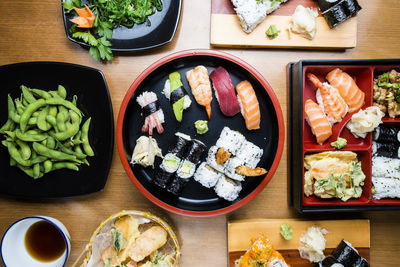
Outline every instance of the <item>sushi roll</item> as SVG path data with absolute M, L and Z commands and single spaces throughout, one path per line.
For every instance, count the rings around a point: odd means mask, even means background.
M 400 143 L 383 143 L 373 142 L 372 147 L 372 151 L 373 155 L 385 157 L 394 158 L 400 158 Z
M 377 128 L 376 128 L 373 136 L 373 140 L 377 142 L 386 143 L 399 143 L 400 141 L 400 131 L 395 127 L 391 125 L 381 125 Z
M 236 115 L 236 114 L 240 112 L 240 107 L 238 101 L 236 97 L 235 90 L 228 72 L 224 67 L 218 67 L 210 74 L 210 78 L 212 81 L 215 92 L 216 97 L 221 111 L 225 116 L 232 117 Z
M 388 198 L 400 198 L 400 180 L 398 179 L 375 177 L 373 175 L 372 180 L 372 184 L 374 189 L 373 192 L 373 198 L 379 200 L 379 199 Z
M 183 110 L 189 108 L 191 104 L 191 100 L 182 84 L 180 75 L 178 72 L 174 72 L 169 75 L 169 79 L 166 80 L 163 91 L 164 95 L 169 99 L 171 104 L 177 121 L 181 122 L 183 115 Z
M 200 65 L 188 71 L 186 74 L 187 79 L 191 88 L 192 93 L 195 98 L 197 103 L 205 107 L 207 114 L 208 118 L 211 119 L 211 107 L 212 95 L 211 84 L 209 78 L 207 69 L 203 66 Z
M 350 267 L 368 267 L 370 266 L 366 259 L 365 259 L 361 257 L 359 257 L 359 259 Z
M 218 164 L 217 159 L 217 155 L 219 149 L 221 149 L 217 146 L 213 146 L 209 149 L 208 154 L 206 161 L 208 165 L 209 165 L 216 170 L 220 172 L 224 172 L 225 166 L 225 164 Z
M 354 248 L 352 246 L 348 241 L 342 240 L 338 246 L 333 250 L 332 255 L 335 259 L 345 266 L 351 266 L 358 261 L 360 257 L 357 250 Z
M 185 156 L 186 150 L 186 149 L 189 145 L 191 141 L 191 137 L 185 134 L 179 132 L 175 134 L 175 137 L 174 142 L 171 146 L 169 150 L 169 153 L 172 153 L 176 155 L 177 157 L 182 158 Z
M 214 188 L 215 191 L 218 196 L 228 201 L 233 201 L 238 198 L 239 194 L 242 189 L 241 183 L 233 180 L 227 177 L 223 176 L 218 181 Z
M 181 160 L 178 156 L 172 153 L 169 153 L 165 155 L 162 162 L 160 166 L 161 169 L 167 172 L 172 173 L 176 172 L 179 166 L 180 166 Z
M 246 165 L 252 168 L 255 168 L 259 162 L 263 154 L 263 149 L 260 148 L 251 142 L 245 140 L 242 144 L 240 148 L 237 153 L 237 157 L 243 160 L 244 160 L 245 164 Z
M 378 177 L 393 178 L 400 179 L 400 159 L 389 158 L 385 157 L 376 156 L 372 157 L 372 176 L 374 177 Z
M 169 192 L 175 195 L 179 195 L 184 187 L 188 181 L 190 179 L 183 179 L 179 177 L 176 175 L 171 181 L 167 188 L 168 192 Z
M 240 148 L 242 144 L 245 140 L 245 138 L 240 132 L 234 131 L 227 127 L 224 127 L 221 133 L 219 138 L 216 143 L 217 148 L 218 147 L 222 147 L 227 151 L 235 155 L 236 153 Z
M 249 130 L 255 130 L 260 128 L 260 122 L 261 116 L 258 99 L 257 98 L 254 90 L 251 84 L 246 80 L 241 82 L 236 86 L 236 90 L 238 94 L 237 97 L 241 112 L 241 113 L 245 120 L 246 128 Z
M 323 12 L 326 10 L 330 8 L 339 2 L 341 0 L 318 0 L 318 5 L 322 13 Z
M 205 162 L 203 162 L 197 169 L 194 175 L 194 179 L 205 187 L 210 188 L 215 186 L 218 181 L 223 175 L 219 172 L 214 169 L 209 165 Z
M 143 114 L 145 121 L 142 130 L 143 133 L 148 132 L 151 136 L 155 127 L 159 134 L 163 133 L 164 129 L 162 125 L 164 122 L 164 113 L 160 107 L 158 99 L 156 93 L 152 92 L 145 91 L 136 98 L 137 103 L 141 106 Z
M 166 188 L 169 182 L 174 174 L 172 171 L 172 173 L 164 170 L 159 167 L 156 172 L 154 177 L 153 182 L 154 183 L 158 186 L 162 188 Z
M 317 264 L 316 263 L 316 267 L 344 267 L 344 265 L 343 265 L 333 257 L 331 256 L 329 256 Z
M 244 166 L 245 164 L 244 160 L 241 159 L 237 157 L 232 157 L 234 158 L 230 158 L 226 163 L 225 172 L 224 170 L 225 175 L 232 179 L 239 181 L 243 181 L 245 177 L 244 175 L 241 175 L 236 172 L 236 168 L 240 166 Z
M 338 3 L 322 12 L 322 15 L 325 19 L 329 27 L 332 28 L 336 27 L 336 26 L 353 16 L 356 15 L 359 10 L 361 10 L 361 6 L 358 4 L 357 0 L 342 0 L 338 2 Z

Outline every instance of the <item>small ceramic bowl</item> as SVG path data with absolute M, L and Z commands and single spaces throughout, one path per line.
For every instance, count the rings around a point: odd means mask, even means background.
M 68 231 L 64 225 L 57 219 L 45 216 L 29 216 L 21 219 L 12 224 L 5 233 L 1 242 L 1 246 L 0 250 L 2 259 L 6 267 L 17 267 L 21 266 L 38 267 L 56 267 L 65 266 L 70 253 L 71 245 L 70 236 Z M 64 240 L 66 248 L 63 254 L 58 258 L 50 262 L 42 262 L 35 259 L 29 254 L 25 246 L 25 235 L 30 226 L 35 223 L 42 220 L 47 221 L 57 228 Z

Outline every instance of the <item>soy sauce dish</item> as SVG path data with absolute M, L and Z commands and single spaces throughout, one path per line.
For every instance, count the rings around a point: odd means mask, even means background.
M 5 266 L 19 266 L 42 267 L 54 267 L 65 266 L 69 256 L 71 248 L 71 242 L 69 233 L 66 227 L 58 220 L 54 218 L 46 216 L 29 216 L 21 219 L 12 224 L 7 230 L 3 237 L 1 244 L 1 256 Z

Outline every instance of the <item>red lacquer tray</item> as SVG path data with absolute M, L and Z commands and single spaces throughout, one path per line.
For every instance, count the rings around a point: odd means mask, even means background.
M 289 163 L 291 171 L 290 176 L 290 203 L 302 212 L 325 211 L 359 211 L 383 209 L 400 209 L 400 199 L 390 199 L 374 200 L 371 193 L 372 143 L 372 133 L 368 134 L 365 139 L 355 138 L 345 126 L 353 114 L 347 114 L 340 123 L 335 124 L 332 128 L 333 134 L 323 145 L 317 144 L 309 126 L 305 120 L 303 107 L 306 100 L 311 99 L 316 102 L 315 92 L 317 88 L 305 77 L 306 73 L 314 73 L 322 82 L 326 81 L 325 76 L 335 68 L 340 68 L 351 76 L 365 95 L 365 103 L 362 109 L 373 105 L 373 79 L 379 75 L 392 69 L 400 70 L 400 60 L 394 59 L 384 60 L 352 60 L 330 61 L 302 61 L 290 64 L 288 68 L 290 93 L 289 98 L 290 106 L 289 119 L 291 123 L 289 131 L 290 135 L 290 158 Z M 304 174 L 306 170 L 304 166 L 304 155 L 337 150 L 329 145 L 339 137 L 347 139 L 347 145 L 342 151 L 352 151 L 357 154 L 366 178 L 361 197 L 357 199 L 353 198 L 345 202 L 338 199 L 323 199 L 313 196 L 307 197 L 304 193 Z M 383 123 L 400 124 L 400 118 L 384 117 Z M 301 135 L 295 134 L 301 132 Z

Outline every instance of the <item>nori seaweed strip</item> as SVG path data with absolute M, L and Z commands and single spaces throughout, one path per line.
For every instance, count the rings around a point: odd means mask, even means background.
M 360 5 L 358 4 L 357 0 L 343 0 L 342 4 L 346 11 L 353 16 L 359 11 L 362 9 Z
M 381 125 L 375 130 L 374 134 L 373 139 L 378 142 L 385 143 L 399 143 L 399 136 L 398 138 L 399 131 L 397 128 L 391 125 Z
M 150 115 L 154 113 L 158 110 L 160 109 L 159 101 L 157 100 L 143 107 L 143 114 L 145 118 Z
M 154 176 L 153 182 L 157 185 L 162 188 L 166 188 L 167 186 L 167 185 L 171 179 L 171 178 L 173 175 L 173 173 L 170 173 L 160 168 L 158 168 L 156 172 L 155 177 Z
M 387 157 L 392 158 L 399 158 L 399 152 L 400 144 L 396 143 L 380 143 L 374 142 L 376 145 L 376 154 L 379 156 Z
M 195 164 L 196 164 L 199 162 L 201 155 L 204 151 L 206 147 L 203 143 L 197 140 L 192 140 L 191 145 L 189 146 L 187 151 L 185 155 L 185 159 Z
M 335 27 L 342 22 L 355 15 L 361 8 L 356 0 L 341 0 L 340 2 L 328 9 L 323 12 L 322 13 L 323 18 L 324 17 L 328 24 L 330 28 L 334 28 Z
M 363 258 L 362 257 L 358 257 L 360 258 L 352 265 L 350 266 L 353 267 L 370 267 L 369 263 Z
M 170 99 L 170 103 L 173 104 L 178 101 L 186 95 L 187 95 L 187 93 L 185 89 L 182 86 L 178 88 L 171 92 Z
M 188 181 L 190 179 L 185 179 L 177 177 L 179 176 L 174 176 L 174 178 L 173 178 L 168 186 L 167 190 L 171 193 L 175 195 L 179 195 L 184 187 Z
M 331 256 L 327 256 L 326 258 L 321 261 L 318 265 L 320 267 L 330 267 L 335 264 L 340 264 L 342 266 L 339 262 L 335 258 Z
M 342 240 L 340 244 L 336 247 L 332 253 L 332 256 L 341 263 L 346 266 L 352 266 L 359 258 L 360 257 L 356 250 L 349 245 L 346 241 Z
M 181 136 L 177 135 L 175 135 L 175 139 L 173 144 L 170 148 L 169 152 L 172 153 L 176 154 L 177 157 L 181 159 L 183 158 L 186 153 L 187 148 L 191 141 L 186 139 Z

